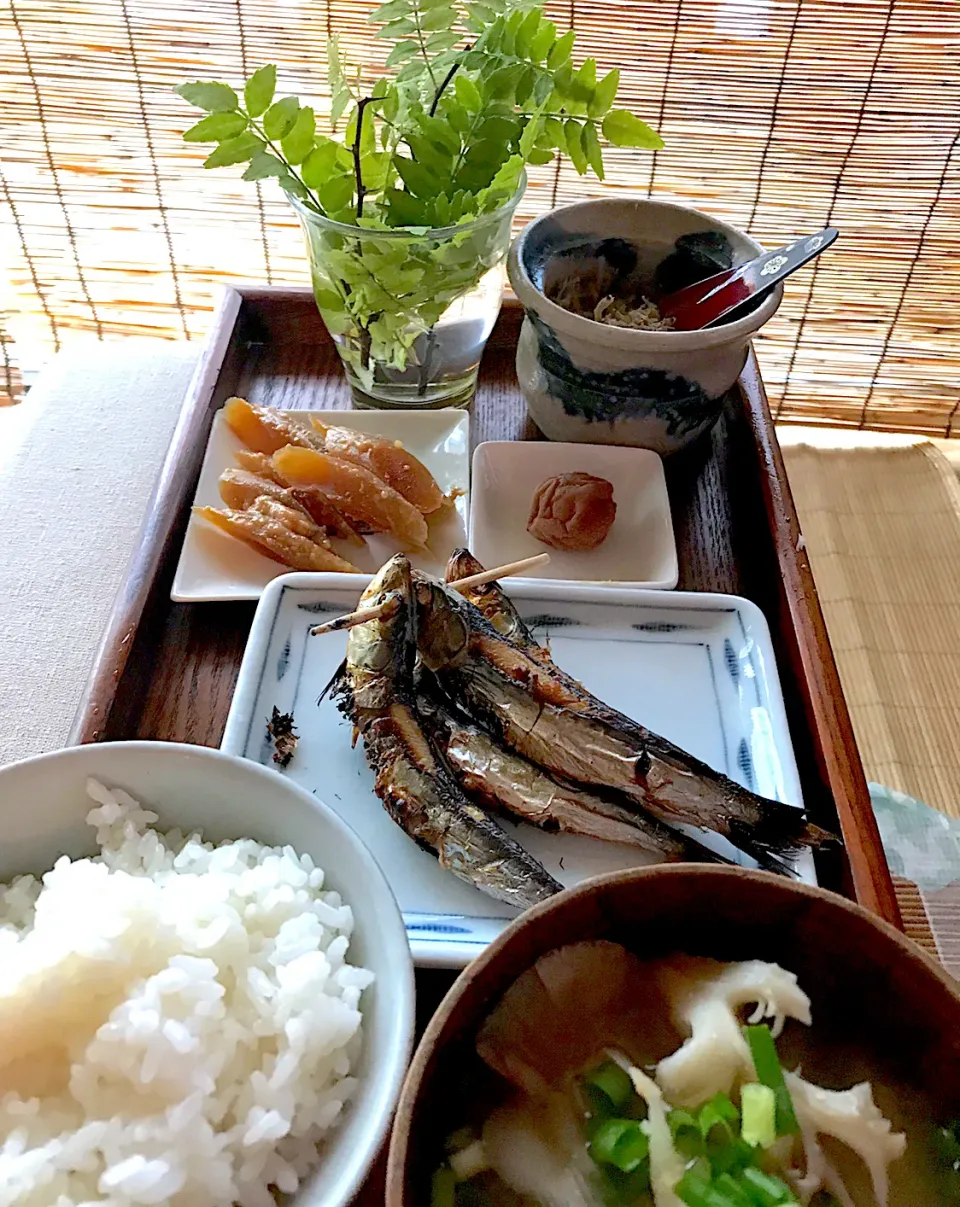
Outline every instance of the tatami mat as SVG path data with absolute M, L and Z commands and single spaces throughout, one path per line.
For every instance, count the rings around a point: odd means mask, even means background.
M 930 443 L 898 438 L 842 437 L 785 429 L 781 434 L 788 473 L 867 778 L 926 803 L 950 818 L 960 819 L 960 485 L 949 459 Z M 927 828 L 921 837 L 908 819 L 903 826 L 903 842 L 915 857 L 921 845 L 924 870 L 934 869 L 931 881 L 919 887 L 897 876 L 897 891 L 908 932 L 938 954 L 955 971 L 960 973 L 960 867 L 937 865 L 937 858 L 951 859 L 954 848 Z

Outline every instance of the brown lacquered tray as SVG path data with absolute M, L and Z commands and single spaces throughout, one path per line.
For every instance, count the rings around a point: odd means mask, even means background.
M 219 746 L 255 607 L 248 603 L 173 604 L 170 588 L 214 411 L 232 394 L 282 408 L 350 408 L 351 400 L 335 350 L 307 290 L 225 289 L 206 349 L 192 383 L 74 725 L 73 742 L 142 738 Z M 819 883 L 855 899 L 898 927 L 901 922 L 851 727 L 758 369 L 752 353 L 714 431 L 665 463 L 680 565 L 679 588 L 742 594 L 759 605 L 770 625 L 806 805 L 813 821 L 844 835 L 843 853 L 818 858 Z M 522 313 L 517 303 L 507 302 L 486 351 L 471 420 L 471 442 L 541 438 L 526 413 L 514 372 L 514 354 Z M 419 1012 L 423 1023 L 453 978 L 452 972 L 418 973 Z M 359 1202 L 382 1202 L 382 1171 L 371 1178 Z

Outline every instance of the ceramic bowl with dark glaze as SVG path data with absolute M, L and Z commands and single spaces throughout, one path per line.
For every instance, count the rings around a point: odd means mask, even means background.
M 905 1101 L 923 1102 L 931 1118 L 946 1121 L 960 1116 L 960 985 L 907 937 L 859 906 L 831 892 L 761 872 L 692 865 L 662 865 L 596 878 L 524 913 L 462 973 L 426 1029 L 404 1083 L 390 1147 L 386 1207 L 420 1207 L 430 1201 L 430 1178 L 442 1157 L 443 1140 L 463 1117 L 463 1070 L 474 1062 L 476 1033 L 509 987 L 544 954 L 567 944 L 604 938 L 621 944 L 646 961 L 680 953 L 733 961 L 758 959 L 777 963 L 795 973 L 811 1000 L 813 1022 L 804 1072 L 823 1085 L 817 1063 L 831 1061 L 841 1088 L 863 1078 L 861 1059 L 874 1071 L 874 1084 L 901 1087 Z
M 668 454 L 683 447 L 717 422 L 726 392 L 733 386 L 745 362 L 751 336 L 774 315 L 782 298 L 782 284 L 753 300 L 713 327 L 697 331 L 641 330 L 608 325 L 574 313 L 550 299 L 573 279 L 586 294 L 661 297 L 756 257 L 764 248 L 742 231 L 694 209 L 661 201 L 607 199 L 581 202 L 560 208 L 530 223 L 513 242 L 508 263 L 509 279 L 526 312 L 517 350 L 517 375 L 533 420 L 550 440 L 633 445 Z

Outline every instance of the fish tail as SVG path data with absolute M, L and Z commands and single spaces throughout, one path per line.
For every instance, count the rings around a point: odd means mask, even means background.
M 343 696 L 344 692 L 348 692 L 347 673 L 347 661 L 345 658 L 339 665 L 331 678 L 322 690 L 317 700 L 319 706 L 328 695 L 336 702 L 343 712 L 344 710 L 339 702 Z
M 800 851 L 806 849 L 819 849 L 837 844 L 837 838 L 827 831 L 807 821 L 800 809 L 779 801 L 767 800 L 760 820 L 750 823 L 731 817 L 729 825 L 729 837 L 734 844 L 757 860 L 761 867 L 776 872 L 793 874 L 789 861 Z

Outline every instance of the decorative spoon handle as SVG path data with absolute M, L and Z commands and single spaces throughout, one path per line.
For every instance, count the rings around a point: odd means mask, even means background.
M 681 331 L 697 330 L 714 323 L 730 311 L 762 293 L 818 255 L 835 241 L 839 233 L 836 228 L 827 227 L 815 234 L 801 238 L 776 250 L 766 252 L 744 264 L 712 276 L 660 299 L 657 303 L 661 316 L 674 318 L 673 330 Z

